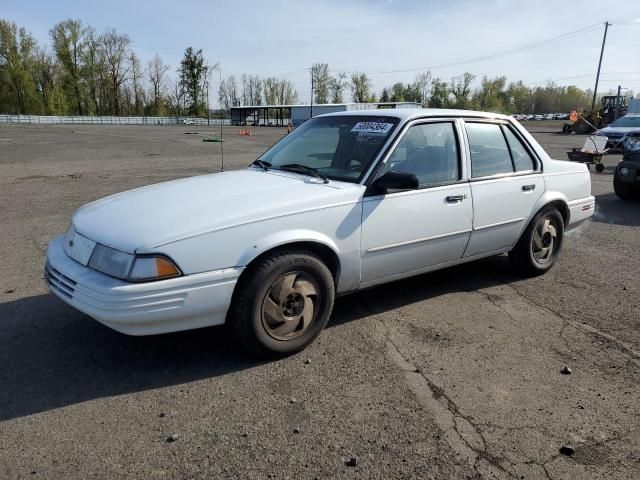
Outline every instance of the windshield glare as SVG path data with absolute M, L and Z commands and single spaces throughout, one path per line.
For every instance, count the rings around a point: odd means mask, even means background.
M 297 128 L 261 156 L 260 160 L 270 163 L 274 169 L 292 164 L 304 165 L 315 169 L 330 179 L 357 183 L 400 121 L 396 117 L 355 115 L 351 116 L 320 117 L 309 120 Z
M 613 127 L 640 127 L 640 115 L 638 116 L 629 116 L 620 118 L 612 123 L 610 126 Z

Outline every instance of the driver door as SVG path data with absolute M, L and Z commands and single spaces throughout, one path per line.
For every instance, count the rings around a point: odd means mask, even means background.
M 460 144 L 460 124 L 454 120 L 418 121 L 408 127 L 379 171 L 377 177 L 389 170 L 412 173 L 418 177 L 420 186 L 417 190 L 388 192 L 387 194 L 367 197 L 363 200 L 361 254 L 361 286 L 365 287 L 391 279 L 407 276 L 458 260 L 462 257 L 472 229 L 472 210 L 471 191 L 464 175 Z

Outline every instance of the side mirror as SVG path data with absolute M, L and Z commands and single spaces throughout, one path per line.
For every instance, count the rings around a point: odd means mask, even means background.
M 419 181 L 415 174 L 404 172 L 389 171 L 384 174 L 372 182 L 367 190 L 367 195 L 379 195 L 388 193 L 389 190 L 414 190 L 419 188 Z

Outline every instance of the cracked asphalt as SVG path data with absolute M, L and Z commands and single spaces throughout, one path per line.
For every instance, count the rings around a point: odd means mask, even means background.
M 612 190 L 612 172 L 619 156 L 607 156 L 605 173 L 592 173 L 592 187 L 598 203 L 593 221 L 568 234 L 559 261 L 548 274 L 530 280 L 515 275 L 505 255 L 409 279 L 339 298 L 329 327 L 309 349 L 298 355 L 272 362 L 258 362 L 241 353 L 224 327 L 145 338 L 127 337 L 107 329 L 48 294 L 42 280 L 42 262 L 48 240 L 67 228 L 71 213 L 80 205 L 109 194 L 170 179 L 216 171 L 220 168 L 219 144 L 202 142 L 203 136 L 216 135 L 217 130 L 189 127 L 77 126 L 0 126 L 0 478 L 109 478 L 174 479 L 225 478 L 534 479 L 640 479 L 640 321 L 638 271 L 640 260 L 640 204 L 619 201 Z M 242 168 L 285 132 L 274 128 L 255 129 L 252 137 L 238 137 L 236 128 L 225 129 L 225 168 Z M 532 121 L 528 127 L 552 156 L 564 159 L 566 149 L 583 144 L 583 137 L 557 135 L 558 124 Z M 570 457 L 558 451 L 569 444 L 575 451 Z M 560 373 L 566 365 L 572 374 Z

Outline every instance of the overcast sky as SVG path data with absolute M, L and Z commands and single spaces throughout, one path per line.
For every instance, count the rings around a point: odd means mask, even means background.
M 145 63 L 157 52 L 175 70 L 186 47 L 202 48 L 206 59 L 211 63 L 220 62 L 224 76 L 246 73 L 287 78 L 296 84 L 300 101 L 309 101 L 309 66 L 315 62 L 327 62 L 332 71 L 363 71 L 369 74 L 376 92 L 398 81 L 411 81 L 417 72 L 431 68 L 433 75 L 447 80 L 466 71 L 481 76 L 505 75 L 511 80 L 522 80 L 531 85 L 541 85 L 550 79 L 564 85 L 574 84 L 584 88 L 593 88 L 605 19 L 611 21 L 602 68 L 601 90 L 615 89 L 618 84 L 640 92 L 640 17 L 639 0 L 520 1 L 516 0 L 351 0 L 268 0 L 208 1 L 204 0 L 102 1 L 78 0 L 2 0 L 1 17 L 25 27 L 41 42 L 49 43 L 48 32 L 53 24 L 67 18 L 78 18 L 100 31 L 110 27 L 130 36 L 133 47 Z M 592 26 L 562 40 L 545 43 L 535 48 L 519 49 Z M 460 63 L 515 49 L 514 53 L 468 63 Z

